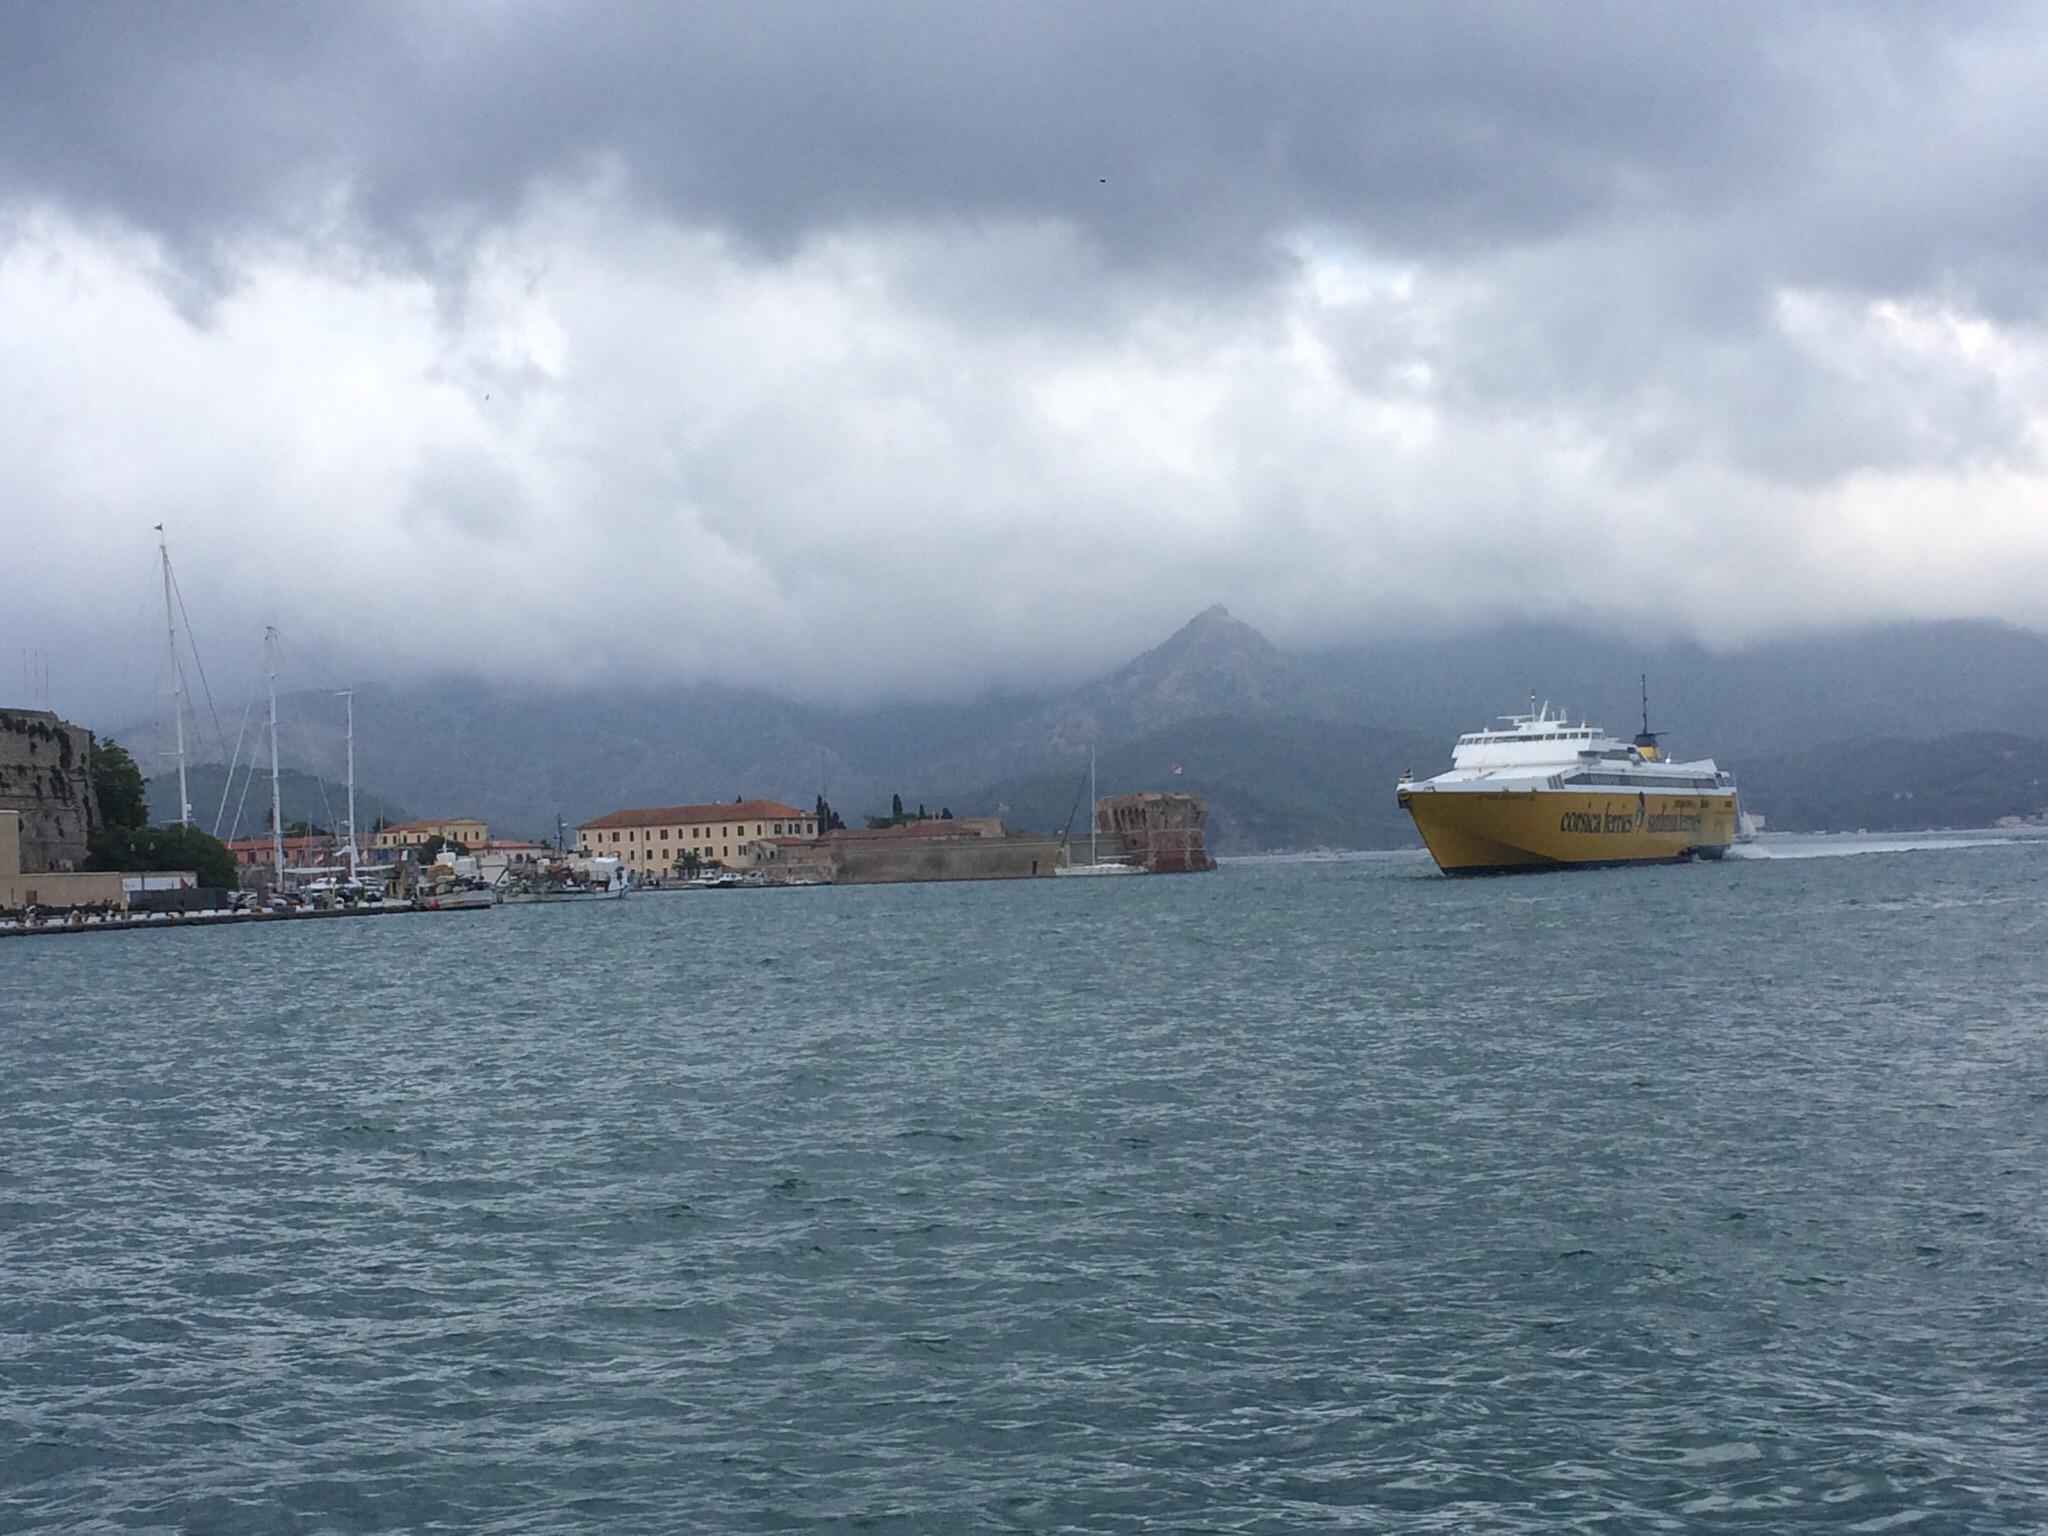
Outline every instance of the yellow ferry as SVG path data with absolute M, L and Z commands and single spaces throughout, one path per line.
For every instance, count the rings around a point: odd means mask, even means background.
M 1736 836 L 1738 812 L 1735 783 L 1710 760 L 1666 762 L 1648 725 L 1631 743 L 1537 707 L 1532 695 L 1530 713 L 1503 717 L 1505 725 L 1460 736 L 1449 771 L 1419 782 L 1404 774 L 1396 792 L 1442 872 L 1449 875 L 1525 872 L 1564 868 L 1658 863 L 1720 857 Z

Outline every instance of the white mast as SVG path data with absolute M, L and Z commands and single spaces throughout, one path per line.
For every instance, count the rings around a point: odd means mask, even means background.
M 278 754 L 276 678 L 276 656 L 277 634 L 275 626 L 266 626 L 266 661 L 268 681 L 268 720 L 270 740 L 271 812 L 274 865 L 278 892 L 282 895 L 285 885 L 285 854 L 281 822 Z
M 1096 805 L 1097 796 L 1096 785 L 1096 748 L 1091 744 L 1090 775 L 1090 862 L 1091 868 L 1098 864 L 1096 824 L 1097 820 Z
M 171 570 L 163 525 L 156 525 L 159 536 L 167 631 L 170 678 L 178 776 L 178 823 L 188 827 L 191 823 L 182 704 L 182 674 L 178 646 Z
M 347 838 L 345 857 L 349 881 L 354 882 L 357 875 L 358 852 L 356 838 L 355 793 L 355 767 L 353 737 L 353 689 L 340 691 L 347 708 Z

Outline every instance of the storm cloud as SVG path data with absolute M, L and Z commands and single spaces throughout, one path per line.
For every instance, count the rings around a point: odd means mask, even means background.
M 1106 666 L 1214 600 L 1297 645 L 1532 617 L 1668 628 L 1712 642 L 1876 618 L 1980 615 L 2048 625 L 2043 443 L 2048 24 L 2023 5 L 1712 8 L 1640 5 L 1214 8 L 942 5 L 699 7 L 506 3 L 459 7 L 38 5 L 10 11 L 0 62 L 0 499 L 15 578 L 0 617 L 0 661 L 31 645 L 67 656 L 89 710 L 146 698 L 151 523 L 169 523 L 203 640 L 245 650 L 272 617 L 355 672 L 715 676 L 813 695 L 962 691 Z

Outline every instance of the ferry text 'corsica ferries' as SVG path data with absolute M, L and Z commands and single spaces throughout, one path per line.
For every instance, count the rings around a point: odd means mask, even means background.
M 1574 867 L 1670 862 L 1722 855 L 1737 831 L 1737 797 L 1733 780 L 1711 761 L 1665 762 L 1648 727 L 1631 743 L 1536 708 L 1532 697 L 1530 714 L 1504 717 L 1506 726 L 1463 735 L 1454 748 L 1452 769 L 1422 782 L 1401 781 L 1397 798 L 1412 816 L 1433 858 L 1446 874 L 1510 873 Z

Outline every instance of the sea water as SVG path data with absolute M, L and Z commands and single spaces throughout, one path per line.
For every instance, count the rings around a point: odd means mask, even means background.
M 0 1530 L 323 1531 L 1070 1531 L 2039 1530 L 2048 1527 L 2048 845 L 1997 843 L 1516 879 L 1444 881 L 1418 856 L 1235 862 L 1209 877 L 737 891 L 288 927 L 72 936 L 0 944 Z

